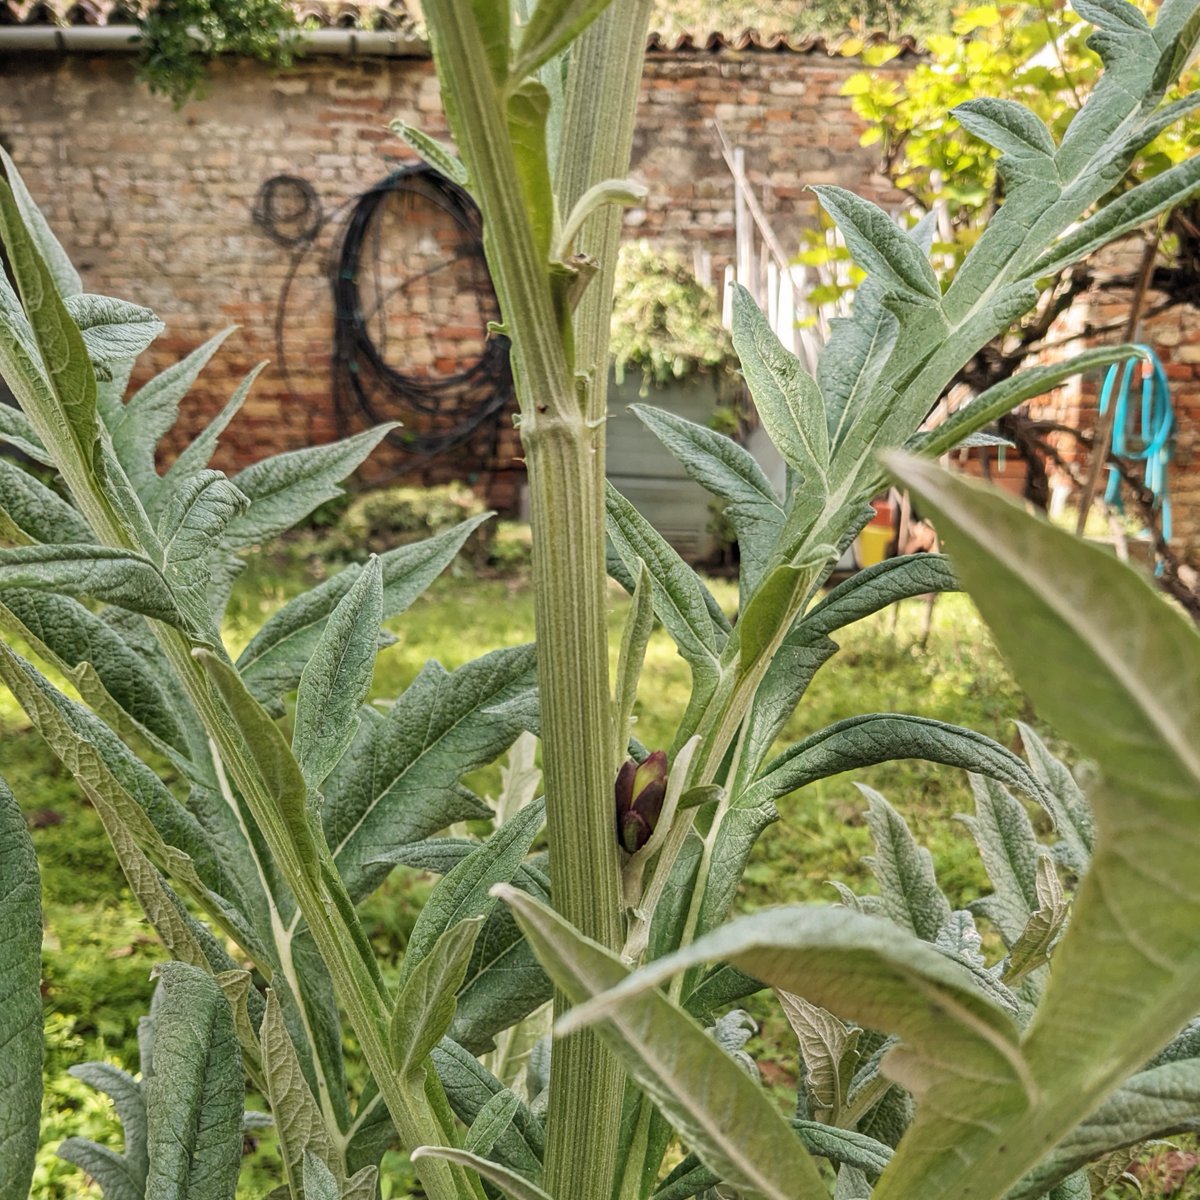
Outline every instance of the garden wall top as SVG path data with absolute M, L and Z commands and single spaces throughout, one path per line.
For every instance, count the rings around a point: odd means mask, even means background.
M 791 35 L 748 28 L 736 32 L 692 31 L 674 34 L 650 33 L 647 52 L 673 54 L 705 54 L 757 52 L 803 54 L 846 54 L 863 46 L 889 40 L 881 31 L 865 36 L 830 38 L 819 35 Z M 398 34 L 411 39 L 413 52 L 425 49 L 418 26 L 403 0 L 298 0 L 292 5 L 301 24 L 310 29 L 341 30 Z M 15 26 L 113 29 L 134 24 L 145 5 L 122 0 L 0 0 L 0 26 Z M 915 40 L 906 36 L 897 42 L 910 54 L 919 51 Z M 89 51 L 130 49 L 128 45 L 108 44 L 102 47 L 88 46 Z

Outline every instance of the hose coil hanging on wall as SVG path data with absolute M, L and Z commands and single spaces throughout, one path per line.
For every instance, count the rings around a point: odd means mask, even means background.
M 339 433 L 363 423 L 401 422 L 388 439 L 414 460 L 428 460 L 465 444 L 478 433 L 498 433 L 498 417 L 513 399 L 508 340 L 487 330 L 500 315 L 484 259 L 481 214 L 465 191 L 425 164 L 401 168 L 326 216 L 310 184 L 293 176 L 278 176 L 263 183 L 253 210 L 255 223 L 295 253 L 278 305 L 275 333 L 279 358 L 293 395 L 285 345 L 287 303 L 293 280 L 324 229 L 345 213 L 344 225 L 335 235 L 326 266 L 333 299 L 332 395 Z M 413 340 L 423 343 L 425 362 L 417 362 Z M 435 295 L 455 313 L 435 312 Z M 463 358 L 449 361 L 441 352 L 448 346 Z

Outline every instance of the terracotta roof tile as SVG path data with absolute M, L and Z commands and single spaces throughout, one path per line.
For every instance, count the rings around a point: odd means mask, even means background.
M 0 25 L 110 26 L 131 23 L 148 4 L 150 0 L 0 0 Z M 409 31 L 413 28 L 412 18 L 403 0 L 298 0 L 294 7 L 301 21 L 322 28 L 348 28 Z
M 811 54 L 836 54 L 845 38 L 830 39 L 814 35 L 763 34 L 752 28 L 736 33 L 710 32 L 650 33 L 647 45 L 648 52 L 662 54 L 716 54 L 724 51 Z M 153 0 L 0 0 L 0 25 L 106 26 L 131 24 Z M 415 24 L 404 0 L 293 0 L 293 6 L 302 24 L 329 29 L 369 29 L 415 33 Z M 899 40 L 905 51 L 915 52 L 918 44 L 909 37 Z M 881 34 L 872 34 L 861 40 L 871 43 L 888 40 Z
M 792 35 L 781 33 L 765 35 L 752 27 L 735 34 L 727 34 L 719 31 L 707 32 L 686 32 L 668 35 L 656 32 L 649 34 L 647 51 L 651 53 L 676 54 L 714 54 L 724 51 L 811 54 L 838 54 L 841 46 L 851 38 L 850 34 L 835 38 L 829 38 L 822 35 Z M 875 32 L 862 37 L 854 36 L 855 43 L 878 44 L 890 41 L 883 32 Z M 914 53 L 919 51 L 917 40 L 906 36 L 895 41 L 906 52 Z

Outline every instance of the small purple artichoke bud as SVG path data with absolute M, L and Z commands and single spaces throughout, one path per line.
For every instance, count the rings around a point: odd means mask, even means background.
M 634 854 L 648 842 L 660 816 L 664 800 L 668 773 L 668 761 L 665 751 L 657 750 L 649 755 L 641 764 L 631 760 L 624 763 L 620 769 L 615 786 L 616 825 L 618 841 L 628 854 Z

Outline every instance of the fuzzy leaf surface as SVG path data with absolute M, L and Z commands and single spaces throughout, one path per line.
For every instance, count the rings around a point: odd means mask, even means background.
M 982 1195 L 973 1180 L 987 1179 L 991 1188 L 1009 1187 L 1122 1083 L 1193 1016 L 1200 975 L 1200 899 L 1194 864 L 1200 826 L 1200 639 L 1191 623 L 1167 606 L 1141 575 L 1098 550 L 1033 518 L 994 493 L 968 486 L 921 461 L 897 455 L 890 464 L 933 513 L 965 585 L 971 591 L 1008 662 L 1044 718 L 1099 767 L 1100 780 L 1091 795 L 1098 835 L 1090 869 L 1076 895 L 1071 923 L 1056 949 L 1055 964 L 1022 1048 L 1038 1089 L 1038 1101 L 1026 1114 L 1013 1110 L 972 1133 L 957 1159 L 935 1158 L 943 1141 L 934 1118 L 918 1118 L 877 1194 L 877 1200 L 901 1196 L 917 1177 L 928 1199 Z
M 356 563 L 287 603 L 262 626 L 238 659 L 237 665 L 248 688 L 260 701 L 277 698 L 296 687 L 304 667 L 313 654 L 329 616 L 352 587 L 363 568 Z M 382 615 L 384 620 L 402 613 L 449 564 L 469 536 L 488 517 L 481 515 L 425 540 L 385 552 L 379 557 L 382 573 Z
M 335 608 L 323 628 L 319 642 L 300 679 L 292 744 L 297 761 L 310 787 L 318 788 L 351 743 L 359 723 L 357 711 L 366 698 L 372 679 L 383 609 L 382 564 L 374 557 Z
M 98 366 L 136 359 L 164 329 L 164 325 L 151 310 L 113 297 L 83 293 L 64 298 L 64 306 L 79 330 L 91 361 Z
M 784 522 L 783 508 L 770 482 L 752 455 L 730 438 L 662 409 L 636 404 L 630 408 L 682 465 L 689 476 L 715 496 L 726 501 L 725 514 L 734 526 L 740 553 L 744 595 L 750 595 L 762 578 Z
M 170 962 L 161 966 L 162 996 L 155 1022 L 154 1073 L 147 1086 L 149 1172 L 145 1200 L 229 1200 L 235 1191 L 242 1150 L 243 1069 L 229 1003 L 210 975 L 182 963 Z
M 226 528 L 223 542 L 232 549 L 261 543 L 291 528 L 320 504 L 341 494 L 340 482 L 357 468 L 394 426 L 382 425 L 338 442 L 284 453 L 258 462 L 238 473 L 231 482 L 251 501 L 246 511 Z
M 767 1200 L 825 1200 L 827 1193 L 814 1163 L 758 1085 L 698 1024 L 660 995 L 650 992 L 613 1011 L 596 1029 L 642 1089 L 651 1097 L 679 1134 L 720 1177 Z M 628 971 L 615 955 L 581 936 L 553 912 L 512 888 L 501 888 L 499 893 L 513 909 L 548 973 L 572 1001 L 578 1003 L 605 992 L 628 978 Z
M 131 551 L 100 546 L 99 545 L 34 545 L 0 549 L 0 589 L 14 587 L 44 590 L 93 599 L 176 625 L 184 625 L 185 619 L 163 574 L 150 560 Z
M 33 1174 L 38 1140 L 43 1055 L 41 981 L 41 889 L 35 853 L 21 810 L 6 783 L 0 779 L 0 1044 L 5 1048 L 0 1063 L 0 1200 L 25 1200 Z
M 462 774 L 487 764 L 508 747 L 536 712 L 535 655 L 531 645 L 495 651 L 448 674 L 438 663 L 429 663 L 385 716 L 365 716 L 357 736 L 325 784 L 326 801 L 322 813 L 325 834 L 349 893 L 357 901 L 371 892 L 392 868 L 381 860 L 395 845 L 418 842 L 457 820 L 490 816 L 491 810 L 458 783 Z

